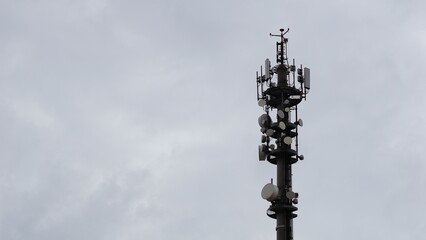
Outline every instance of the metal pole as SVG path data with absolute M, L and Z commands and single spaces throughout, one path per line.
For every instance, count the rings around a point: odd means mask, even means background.
M 281 204 L 292 204 L 288 200 L 286 196 L 287 191 L 291 185 L 291 166 L 290 162 L 289 155 L 282 155 L 277 158 L 277 186 L 280 190 L 280 194 Z M 290 240 L 291 231 L 289 215 L 287 211 L 278 211 L 277 214 L 277 227 L 276 225 L 277 240 Z M 284 64 L 280 64 L 277 69 L 278 79 L 277 87 L 288 87 L 288 79 L 287 68 Z M 284 107 L 281 103 L 278 109 L 284 112 L 284 122 L 289 122 L 290 118 L 290 113 L 285 111 Z M 286 144 L 282 144 L 278 147 L 286 149 L 284 151 L 291 148 L 291 146 Z M 285 99 L 282 94 L 280 102 L 283 103 Z M 283 141 L 280 139 L 281 142 Z

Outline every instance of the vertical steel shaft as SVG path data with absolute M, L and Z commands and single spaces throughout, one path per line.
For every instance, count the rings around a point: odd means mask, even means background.
M 276 214 L 277 218 L 276 223 L 276 228 L 277 240 L 289 240 L 286 235 L 287 227 L 287 218 L 285 213 L 283 212 L 277 212 Z M 281 158 L 277 159 L 277 185 L 279 189 L 283 192 L 281 189 L 285 189 L 285 177 L 286 179 L 285 172 L 286 167 L 285 164 L 285 160 L 284 158 Z M 280 197 L 284 197 L 286 196 L 282 196 Z
M 292 204 L 286 196 L 285 192 L 286 193 L 289 188 L 291 188 L 291 167 L 290 160 L 288 155 L 284 155 L 277 158 L 277 186 L 280 190 L 281 198 L 281 204 Z M 292 231 L 290 222 L 293 221 L 289 218 L 291 217 L 289 213 L 285 211 L 278 211 L 276 216 L 277 216 L 276 228 L 277 236 L 277 240 L 291 240 L 291 231 Z M 278 66 L 277 72 L 278 76 L 278 80 L 277 87 L 284 87 L 288 86 L 287 73 L 287 67 L 283 64 Z M 280 105 L 277 109 L 284 112 L 284 122 L 289 122 L 290 118 L 290 113 L 285 111 L 284 106 Z M 290 149 L 292 147 L 289 145 L 281 143 L 279 147 L 286 149 Z M 281 99 L 280 103 L 283 103 L 285 99 Z

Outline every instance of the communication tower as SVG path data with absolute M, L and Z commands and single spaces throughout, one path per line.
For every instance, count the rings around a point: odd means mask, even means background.
M 310 89 L 310 69 L 302 66 L 296 66 L 294 58 L 290 64 L 287 55 L 287 48 L 288 38 L 284 37 L 289 30 L 280 29 L 280 34 L 276 35 L 270 33 L 270 36 L 278 37 L 281 39 L 276 44 L 276 65 L 272 67 L 269 59 L 265 59 L 265 66 L 261 66 L 260 73 L 256 71 L 257 95 L 258 105 L 265 111 L 258 119 L 262 134 L 261 139 L 261 145 L 259 145 L 259 160 L 263 161 L 267 160 L 270 163 L 276 165 L 277 171 L 276 184 L 271 178 L 271 182 L 265 185 L 261 192 L 261 196 L 271 204 L 267 210 L 267 215 L 272 218 L 276 219 L 276 226 L 277 240 L 293 240 L 293 219 L 298 215 L 296 213 L 299 194 L 294 191 L 292 183 L 292 165 L 305 158 L 299 154 L 298 128 L 303 126 L 303 121 L 298 118 L 297 107 L 300 102 L 305 99 Z M 270 117 L 275 115 L 274 119 Z

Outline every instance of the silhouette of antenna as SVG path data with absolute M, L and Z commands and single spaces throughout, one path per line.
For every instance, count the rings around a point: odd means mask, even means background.
M 267 211 L 267 215 L 272 218 L 276 219 L 276 224 L 277 240 L 293 240 L 293 218 L 297 217 L 296 213 L 299 194 L 293 191 L 292 178 L 292 165 L 296 163 L 300 160 L 304 160 L 304 156 L 299 154 L 299 140 L 298 128 L 303 126 L 303 121 L 298 119 L 297 108 L 298 104 L 305 98 L 310 89 L 310 69 L 302 66 L 296 67 L 294 58 L 290 65 L 287 54 L 287 46 L 288 40 L 285 36 L 290 30 L 280 29 L 280 34 L 269 34 L 273 37 L 280 37 L 280 41 L 276 42 L 276 65 L 272 67 L 269 59 L 265 59 L 265 67 L 261 66 L 260 74 L 256 71 L 257 95 L 258 104 L 265 112 L 258 118 L 261 134 L 261 144 L 258 149 L 260 162 L 266 160 L 270 163 L 276 165 L 277 171 L 276 186 L 273 182 L 266 184 L 261 191 L 261 196 L 271 204 Z M 275 115 L 273 120 L 272 115 Z

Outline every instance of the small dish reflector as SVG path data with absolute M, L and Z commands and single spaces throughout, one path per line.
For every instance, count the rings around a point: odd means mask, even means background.
M 286 193 L 286 197 L 291 200 L 292 199 L 296 197 L 296 194 L 292 191 L 291 190 Z
M 286 126 L 284 122 L 279 122 L 278 126 L 281 130 L 285 130 L 286 128 Z
M 274 134 L 274 130 L 273 129 L 269 129 L 267 130 L 266 131 L 266 135 L 270 137 Z
M 290 108 L 287 107 L 283 110 L 286 112 L 290 112 Z
M 303 120 L 301 119 L 300 118 L 297 122 L 298 125 L 302 127 L 303 127 Z
M 271 183 L 269 183 L 265 185 L 262 190 L 261 193 L 262 198 L 268 201 L 273 201 L 279 198 L 279 188 L 273 184 Z
M 284 112 L 282 110 L 278 110 L 277 113 L 277 114 L 280 118 L 284 118 Z
M 267 128 L 269 127 L 272 120 L 271 120 L 270 116 L 266 114 L 262 114 L 258 119 L 258 122 L 261 128 Z
M 258 100 L 258 104 L 260 107 L 264 107 L 266 104 L 266 100 L 264 99 L 260 99 Z
M 284 138 L 284 143 L 288 145 L 290 145 L 292 142 L 292 138 L 287 136 L 287 137 Z
M 273 218 L 276 218 L 276 212 L 273 211 L 269 209 L 268 208 L 266 213 L 269 217 Z

